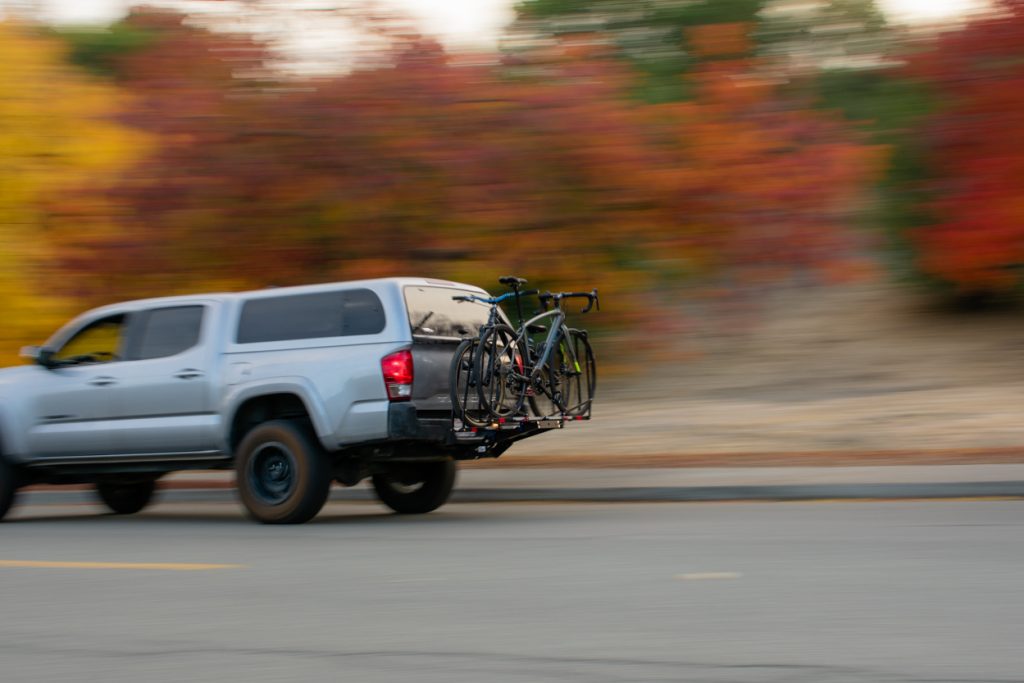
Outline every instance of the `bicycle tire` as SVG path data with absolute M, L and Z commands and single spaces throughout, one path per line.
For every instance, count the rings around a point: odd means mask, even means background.
M 577 379 L 568 369 L 572 362 L 572 357 L 567 347 L 567 336 L 563 330 L 558 336 L 545 364 L 542 368 L 535 389 L 541 391 L 549 397 L 555 407 L 550 416 L 555 417 L 566 416 L 571 397 L 579 391 L 574 391 L 573 383 Z
M 525 397 L 525 386 L 521 380 L 524 370 L 524 358 L 514 330 L 507 325 L 499 324 L 481 332 L 479 347 L 474 362 L 480 407 L 493 418 L 506 418 L 516 414 L 521 410 Z
M 476 385 L 474 359 L 479 343 L 479 339 L 465 339 L 459 345 L 451 361 L 449 377 L 450 398 L 454 417 L 461 420 L 467 425 L 478 427 L 486 425 L 489 421 L 489 416 L 487 412 L 481 409 Z
M 542 367 L 539 372 L 540 377 L 536 385 L 529 384 L 525 387 L 525 391 L 530 414 L 533 418 L 545 418 L 555 416 L 558 410 L 547 390 L 544 388 L 548 386 L 547 375 L 547 367 Z M 536 364 L 543 353 L 545 347 L 543 342 L 527 342 L 528 351 L 526 365 L 531 368 Z
M 527 390 L 527 397 L 532 415 L 536 418 L 540 419 L 557 417 L 559 411 L 558 407 L 555 403 L 550 391 L 551 385 L 547 367 L 540 370 L 539 386 L 529 387 Z
M 592 404 L 596 391 L 596 363 L 591 345 L 585 332 L 575 329 L 570 329 L 568 334 L 570 344 L 573 350 L 574 362 L 575 367 L 569 368 L 569 372 L 573 373 L 576 378 L 573 383 L 576 390 L 574 395 L 570 396 L 566 403 L 566 414 L 572 416 L 590 416 Z

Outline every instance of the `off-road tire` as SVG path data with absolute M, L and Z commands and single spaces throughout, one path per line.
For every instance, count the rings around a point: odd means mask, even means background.
M 156 488 L 156 481 L 151 479 L 127 481 L 113 479 L 96 482 L 96 491 L 99 498 L 113 513 L 123 515 L 138 513 L 152 501 Z
M 0 519 L 1 521 L 14 503 L 17 489 L 19 485 L 18 474 L 16 468 L 0 455 Z
M 397 464 L 385 471 L 373 475 L 372 480 L 373 487 L 379 499 L 392 510 L 401 514 L 421 514 L 430 512 L 438 508 L 448 500 L 454 487 L 457 469 L 454 459 L 419 463 L 407 463 Z
M 250 516 L 257 521 L 266 524 L 296 524 L 308 521 L 322 509 L 328 497 L 331 481 L 331 469 L 328 457 L 307 425 L 296 421 L 276 420 L 260 424 L 245 435 L 236 451 L 236 473 L 239 496 Z

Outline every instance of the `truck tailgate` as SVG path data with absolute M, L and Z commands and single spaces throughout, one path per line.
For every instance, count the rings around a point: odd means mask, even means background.
M 432 339 L 428 341 L 416 341 L 412 347 L 414 378 L 411 402 L 422 417 L 451 417 L 451 403 L 449 387 L 450 365 L 459 341 Z

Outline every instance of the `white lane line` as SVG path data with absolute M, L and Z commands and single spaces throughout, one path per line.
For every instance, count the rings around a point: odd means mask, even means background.
M 737 579 L 742 577 L 742 574 L 738 572 L 701 572 L 697 573 L 686 573 L 674 575 L 674 578 L 678 580 L 718 580 Z
M 0 560 L 0 568 L 32 568 L 55 569 L 99 569 L 122 570 L 189 571 L 197 571 L 245 568 L 245 565 L 235 564 L 187 563 L 174 563 L 162 562 L 158 563 L 126 562 L 44 561 L 20 560 Z

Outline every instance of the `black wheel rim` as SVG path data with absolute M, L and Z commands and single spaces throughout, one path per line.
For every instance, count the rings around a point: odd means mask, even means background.
M 280 504 L 289 498 L 295 487 L 297 478 L 295 457 L 287 447 L 277 441 L 261 445 L 250 458 L 247 472 L 251 490 L 261 502 L 271 505 Z
M 387 478 L 387 483 L 391 490 L 401 495 L 410 495 L 417 492 L 425 486 L 425 481 L 419 481 L 409 482 L 400 480 L 390 477 Z

